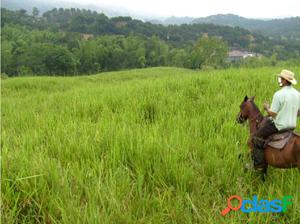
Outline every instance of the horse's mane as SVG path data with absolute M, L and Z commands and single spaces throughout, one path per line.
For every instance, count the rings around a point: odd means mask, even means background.
M 254 109 L 258 114 L 258 117 L 262 118 L 261 119 L 261 121 L 264 117 L 262 113 L 261 112 L 258 107 L 252 99 L 251 101 L 250 101 Z
M 261 114 L 261 112 L 258 107 L 254 102 L 255 101 L 249 101 L 253 103 L 252 104 L 255 110 Z

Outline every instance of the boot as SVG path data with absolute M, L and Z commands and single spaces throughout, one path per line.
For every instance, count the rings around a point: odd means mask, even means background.
M 266 167 L 266 163 L 264 157 L 264 150 L 265 149 L 256 147 L 253 149 L 253 153 L 254 169 L 257 170 L 262 170 Z

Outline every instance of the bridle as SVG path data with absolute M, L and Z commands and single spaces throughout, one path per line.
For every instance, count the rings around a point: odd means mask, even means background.
M 255 121 L 256 127 L 257 130 L 258 128 L 258 126 L 262 121 L 264 117 L 259 113 L 257 113 L 257 115 L 253 118 L 248 120 L 251 122 Z
M 249 122 L 251 122 L 255 121 L 256 125 L 256 129 L 258 125 L 262 122 L 263 118 L 263 117 L 259 111 L 257 113 L 253 118 L 249 119 Z M 238 117 L 238 121 L 241 123 L 244 123 L 248 118 L 247 116 L 246 118 L 242 116 L 242 113 L 240 113 Z
M 244 118 L 240 112 L 238 117 L 239 118 L 237 118 L 240 123 L 244 123 L 247 119 L 248 118 Z
M 248 120 L 250 121 L 251 121 L 251 122 L 255 120 L 255 121 L 257 124 L 261 122 L 263 118 L 262 116 L 262 119 L 259 120 L 258 118 L 262 115 L 260 113 L 256 113 L 258 114 L 253 118 Z

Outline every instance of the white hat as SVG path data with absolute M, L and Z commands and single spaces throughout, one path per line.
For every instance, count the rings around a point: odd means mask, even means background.
M 288 70 L 282 70 L 280 74 L 278 74 L 278 76 L 286 80 L 294 85 L 298 84 L 297 83 L 296 79 L 293 77 L 295 76 L 294 73 Z

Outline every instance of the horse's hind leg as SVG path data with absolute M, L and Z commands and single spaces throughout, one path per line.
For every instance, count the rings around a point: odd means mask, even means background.
M 291 150 L 295 150 L 294 151 L 296 158 L 298 169 L 300 173 L 300 141 L 299 137 L 297 137 L 294 146 L 295 147 Z
M 298 164 L 298 169 L 300 173 L 300 149 L 298 155 L 297 158 L 298 156 L 297 160 Z
M 297 166 L 300 173 L 300 153 L 299 153 L 299 155 L 296 155 L 296 160 L 298 161 L 296 163 L 297 163 Z M 300 151 L 299 151 L 300 152 Z

